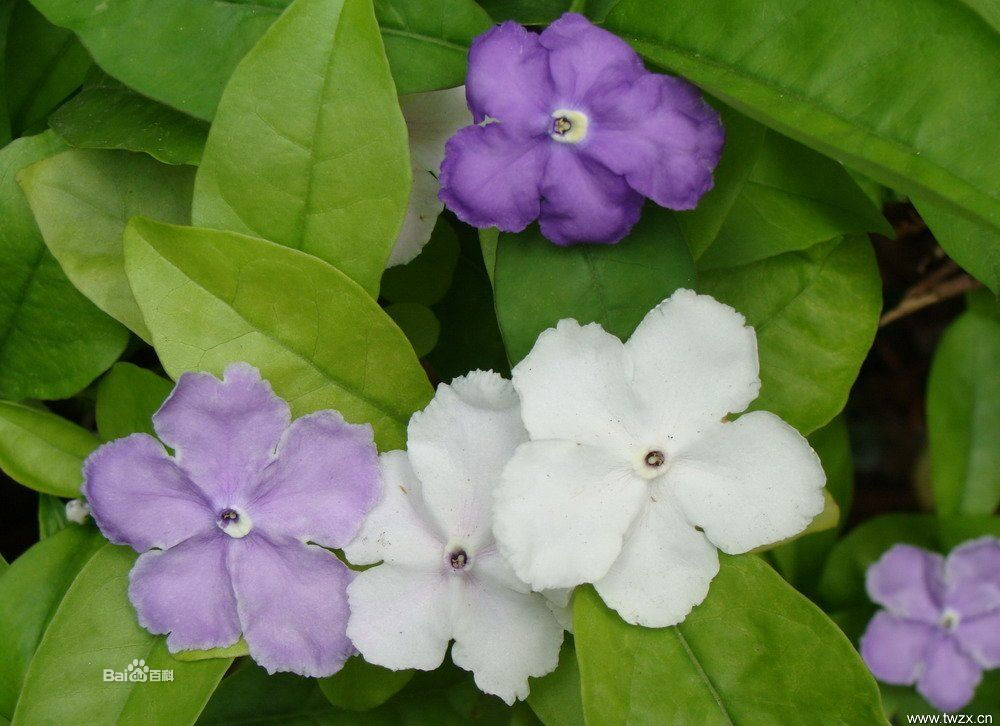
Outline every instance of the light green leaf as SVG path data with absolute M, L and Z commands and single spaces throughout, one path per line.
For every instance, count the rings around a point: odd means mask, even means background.
M 28 670 L 13 720 L 15 724 L 70 723 L 133 723 L 169 725 L 194 722 L 231 663 L 231 659 L 216 659 L 185 663 L 169 656 L 163 636 L 154 636 L 140 627 L 127 596 L 128 575 L 137 555 L 128 548 L 105 544 L 88 562 L 71 585 L 49 625 Z M 103 680 L 106 668 L 120 673 L 137 658 L 152 671 L 172 670 L 172 681 L 108 683 Z
M 39 498 L 37 517 L 38 521 L 40 539 L 45 539 L 66 528 L 68 524 L 68 520 L 66 516 L 66 506 L 64 500 L 53 495 L 40 493 Z
M 627 38 L 645 57 L 684 76 L 750 116 L 905 193 L 943 203 L 964 214 L 1000 227 L 1000 166 L 993 162 L 1000 132 L 995 120 L 1000 104 L 1000 88 L 994 73 L 1000 62 L 1000 38 L 995 28 L 960 3 L 935 0 L 847 0 L 833 4 L 803 0 L 681 0 L 669 3 L 621 0 L 609 15 L 605 27 Z
M 914 203 L 918 211 L 938 242 L 951 258 L 996 294 L 1000 295 L 1000 230 L 994 227 L 969 220 L 946 207 L 932 202 L 915 199 Z
M 190 218 L 190 204 L 195 169 L 162 164 L 144 154 L 106 150 L 79 149 L 65 152 L 27 168 L 19 178 L 46 243 L 73 283 L 99 307 L 148 341 L 149 334 L 132 294 L 124 271 L 122 236 L 125 224 L 131 217 L 140 215 L 175 223 L 187 223 Z
M 0 579 L 0 640 L 4 645 L 4 654 L 0 661 L 0 716 L 12 718 L 26 672 L 45 630 L 68 588 L 84 565 L 106 542 L 95 529 L 74 526 L 61 531 L 37 543 L 15 561 Z
M 195 661 L 224 658 L 232 660 L 233 658 L 245 656 L 249 655 L 248 645 L 242 637 L 232 646 L 214 648 L 202 650 L 182 650 L 170 655 L 175 659 L 181 661 Z
M 79 497 L 82 480 L 81 468 L 84 460 L 99 444 L 98 439 L 88 431 L 77 425 L 45 410 L 0 400 L 0 469 L 17 482 L 37 491 L 69 498 Z
M 555 671 L 543 677 L 531 680 L 527 702 L 538 717 L 546 726 L 582 726 L 584 719 L 580 681 L 580 672 L 574 647 L 570 639 L 565 638 L 560 652 L 559 663 Z
M 708 271 L 701 274 L 699 288 L 740 311 L 756 330 L 760 358 L 762 390 L 751 408 L 772 411 L 807 435 L 831 420 L 842 408 L 876 332 L 881 304 L 881 282 L 869 241 L 863 235 L 848 235 L 799 252 L 791 252 L 738 268 Z
M 296 0 L 239 65 L 226 89 L 210 133 L 196 182 L 192 215 L 195 224 L 253 235 L 312 254 L 335 266 L 375 296 L 383 270 L 406 212 L 411 176 L 406 130 L 370 3 L 355 0 Z
M 437 343 L 440 332 L 440 324 L 432 311 L 425 306 L 417 303 L 403 302 L 389 305 L 385 309 L 386 314 L 400 327 L 412 345 L 418 357 L 422 358 L 431 352 Z
M 144 433 L 155 435 L 150 418 L 161 406 L 173 388 L 172 382 L 152 372 L 129 363 L 121 362 L 115 364 L 99 384 L 96 397 L 96 423 L 98 432 L 102 440 L 107 441 L 127 436 L 133 433 Z
M 242 360 L 257 366 L 279 395 L 288 400 L 295 415 L 326 408 L 338 409 L 349 421 L 372 423 L 380 449 L 402 448 L 405 443 L 405 427 L 412 412 L 425 406 L 431 395 L 431 387 L 412 349 L 402 332 L 360 287 L 336 269 L 305 253 L 230 232 L 178 227 L 137 219 L 125 230 L 126 270 L 163 366 L 174 379 L 187 370 L 206 370 L 220 375 L 227 364 Z
M 359 655 L 349 659 L 338 673 L 326 678 L 318 679 L 317 683 L 329 702 L 338 708 L 353 711 L 367 711 L 381 705 L 403 688 L 413 678 L 414 670 L 393 671 L 368 663 Z
M 574 620 L 585 716 L 588 723 L 695 723 L 700 724 L 809 723 L 873 724 L 883 722 L 876 682 L 841 631 L 814 605 L 799 594 L 757 556 L 724 557 L 707 599 L 678 626 L 654 630 L 626 624 L 602 603 L 592 587 L 580 588 L 574 599 Z

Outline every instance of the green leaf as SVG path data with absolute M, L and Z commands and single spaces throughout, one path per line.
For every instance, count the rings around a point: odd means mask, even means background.
M 969 220 L 942 205 L 918 199 L 913 203 L 938 242 L 951 258 L 984 284 L 995 294 L 1000 294 L 1000 231 L 994 227 Z
M 415 303 L 404 302 L 392 304 L 386 307 L 385 311 L 402 330 L 410 342 L 419 358 L 423 357 L 430 353 L 437 343 L 440 332 L 440 324 L 432 311 L 425 306 Z
M 616 245 L 582 245 L 560 247 L 547 241 L 535 225 L 519 235 L 501 234 L 497 250 L 494 276 L 497 312 L 509 359 L 513 365 L 529 352 L 539 333 L 565 318 L 574 318 L 581 323 L 598 322 L 610 332 L 625 340 L 648 311 L 680 287 L 694 287 L 695 275 L 690 253 L 682 235 L 674 213 L 648 204 L 640 221 L 626 240 Z
M 0 400 L 0 469 L 17 482 L 36 491 L 69 498 L 79 497 L 82 480 L 81 468 L 84 460 L 99 444 L 98 439 L 88 431 L 77 425 L 45 410 Z
M 239 65 L 226 89 L 210 133 L 195 185 L 193 216 L 195 225 L 246 233 L 313 254 L 338 268 L 374 295 L 406 210 L 411 177 L 406 130 L 371 6 L 366 2 L 338 0 L 296 0 Z
M 1000 448 L 997 437 L 1000 430 L 1000 379 L 996 376 L 1000 368 L 1000 319 L 978 310 L 970 309 L 953 322 L 941 338 L 932 362 L 926 399 L 932 487 L 937 511 L 943 515 L 966 514 L 993 514 L 1000 503 Z
M 63 530 L 35 544 L 15 561 L 0 579 L 0 642 L 4 643 L 4 657 L 0 659 L 0 716 L 12 718 L 28 666 L 50 621 L 65 593 L 83 566 L 106 542 L 95 529 L 74 526 Z
M 7 97 L 7 91 L 8 83 L 6 77 L 6 49 L 11 20 L 15 3 L 6 1 L 0 4 L 0 148 L 7 145 L 12 139 L 9 111 Z
M 46 248 L 27 202 L 14 178 L 21 169 L 60 150 L 62 145 L 51 133 L 16 140 L 0 151 L 0 272 L 0 397 L 54 399 L 71 396 L 83 388 L 117 359 L 127 343 L 127 332 L 93 305 L 74 288 L 59 265 Z
M 182 650 L 170 655 L 175 659 L 181 661 L 195 661 L 224 658 L 231 660 L 235 658 L 249 655 L 248 645 L 242 637 L 236 643 L 230 646 L 214 648 L 202 650 Z
M 645 57 L 684 76 L 750 116 L 905 193 L 946 204 L 964 214 L 1000 227 L 1000 166 L 990 162 L 1000 141 L 995 118 L 1000 96 L 994 70 L 1000 63 L 1000 45 L 996 29 L 961 4 L 930 0 L 848 0 L 836 4 L 797 0 L 682 0 L 670 3 L 652 3 L 647 0 L 621 0 L 610 14 L 605 27 L 627 38 Z
M 151 421 L 152 415 L 159 409 L 173 388 L 172 382 L 152 372 L 129 363 L 120 362 L 115 364 L 98 386 L 96 397 L 96 423 L 98 432 L 102 440 L 107 441 L 127 436 L 133 433 L 145 433 L 156 436 Z
M 520 23 L 538 25 L 551 23 L 569 9 L 572 0 L 479 0 L 479 2 L 495 21 L 515 20 Z
M 929 714 L 941 713 L 916 692 L 913 687 L 895 686 L 880 684 L 884 708 L 887 716 L 896 724 L 918 723 Z M 983 673 L 983 679 L 977 688 L 972 701 L 963 708 L 957 711 L 948 712 L 954 723 L 960 723 L 956 714 L 968 714 L 974 723 L 988 715 L 992 717 L 994 724 L 1000 717 L 1000 669 Z
M 19 724 L 59 723 L 108 723 L 177 724 L 194 722 L 232 661 L 227 658 L 184 663 L 169 656 L 163 636 L 154 636 L 140 627 L 127 594 L 129 572 L 137 556 L 128 548 L 105 544 L 80 571 L 51 621 L 29 667 L 13 721 Z M 172 681 L 109 683 L 103 681 L 105 669 L 121 672 L 135 659 L 142 659 L 150 670 L 172 670 Z
M 194 177 L 194 168 L 164 165 L 146 155 L 120 151 L 80 149 L 62 153 L 26 169 L 19 178 L 46 243 L 72 282 L 99 307 L 148 341 L 149 334 L 129 287 L 124 270 L 122 235 L 126 223 L 131 217 L 140 215 L 175 223 L 187 223 L 190 219 L 190 203 Z
M 453 227 L 444 217 L 439 216 L 430 240 L 417 257 L 407 264 L 395 266 L 388 269 L 383 274 L 380 293 L 383 298 L 391 302 L 411 302 L 429 306 L 443 299 L 451 284 L 460 253 L 460 245 Z
M 830 421 L 842 408 L 876 332 L 881 304 L 881 282 L 869 240 L 863 235 L 849 235 L 797 252 L 788 253 L 738 268 L 707 271 L 699 275 L 700 289 L 740 311 L 756 330 L 760 359 L 762 390 L 752 408 L 775 412 L 806 435 Z
M 40 493 L 37 515 L 40 539 L 45 539 L 68 527 L 68 521 L 66 514 L 65 501 L 53 495 Z
M 48 120 L 50 127 L 72 147 L 83 148 L 115 149 L 147 153 L 163 163 L 196 165 L 200 161 L 208 130 L 208 124 L 139 94 L 102 73 L 95 81 L 86 84 L 83 90 L 53 113 Z
M 591 586 L 579 589 L 574 599 L 574 620 L 585 716 L 588 723 L 696 723 L 700 724 L 833 722 L 849 724 L 882 723 L 879 696 L 875 681 L 842 632 L 815 606 L 798 593 L 757 556 L 722 557 L 720 573 L 713 580 L 708 598 L 678 626 L 654 630 L 627 624 L 603 604 Z
M 532 679 L 527 702 L 538 717 L 546 726 L 582 726 L 584 719 L 580 681 L 580 671 L 574 646 L 570 640 L 565 638 L 560 653 L 559 664 L 554 672 L 537 679 Z
M 136 218 L 125 233 L 126 270 L 163 365 L 172 379 L 189 370 L 205 370 L 218 374 L 232 361 L 246 361 L 258 367 L 278 395 L 288 400 L 295 415 L 326 408 L 338 409 L 349 421 L 372 423 L 380 449 L 403 448 L 409 415 L 424 406 L 432 395 L 429 383 L 406 337 L 364 290 L 339 271 L 310 255 L 236 233 L 172 226 Z
M 349 659 L 339 672 L 327 678 L 318 679 L 317 683 L 329 702 L 338 708 L 353 711 L 367 711 L 383 704 L 400 690 L 410 681 L 414 674 L 412 670 L 394 671 L 367 663 L 360 655 Z

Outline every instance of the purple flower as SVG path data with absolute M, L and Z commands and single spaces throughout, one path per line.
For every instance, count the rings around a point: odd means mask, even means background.
M 866 584 L 870 598 L 885 608 L 874 615 L 861 639 L 861 654 L 876 678 L 886 683 L 901 685 L 917 685 L 917 691 L 942 712 L 959 710 L 969 703 L 984 671 L 1000 667 L 1000 538 L 986 537 L 964 544 L 953 550 L 947 558 L 909 545 L 895 545 L 867 570 Z
M 719 116 L 703 100 L 695 87 L 680 78 L 646 72 L 639 57 L 623 40 L 574 13 L 567 13 L 538 36 L 509 21 L 478 37 L 470 49 L 466 94 L 476 125 L 463 128 L 449 140 L 440 176 L 440 199 L 462 220 L 476 227 L 495 227 L 515 233 L 539 218 L 542 233 L 555 244 L 614 243 L 623 238 L 639 218 L 644 196 L 672 209 L 692 209 L 713 184 L 712 171 L 720 158 L 724 135 Z
M 269 671 L 287 671 L 318 677 L 333 674 L 355 650 L 345 634 L 349 611 L 345 589 L 354 576 L 326 547 L 339 549 L 351 541 L 378 497 L 379 473 L 371 426 L 349 424 L 335 411 L 318 411 L 291 422 L 289 407 L 251 365 L 229 365 L 222 380 L 205 373 L 185 373 L 152 421 L 159 438 L 175 452 L 171 457 L 160 442 L 147 434 L 135 434 L 103 445 L 85 461 L 83 488 L 96 523 L 112 543 L 129 545 L 141 554 L 130 574 L 129 596 L 142 626 L 153 633 L 166 634 L 169 651 L 230 646 L 243 634 L 252 657 Z

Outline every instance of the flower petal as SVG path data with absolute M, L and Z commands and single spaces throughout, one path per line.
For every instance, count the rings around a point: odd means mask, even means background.
M 540 208 L 540 185 L 550 146 L 548 137 L 532 138 L 520 137 L 503 124 L 492 123 L 485 126 L 468 126 L 458 131 L 447 143 L 439 179 L 441 186 L 439 197 L 458 218 L 473 226 L 482 228 L 494 226 L 506 232 L 520 232 L 538 217 Z
M 958 612 L 961 616 L 970 617 L 1000 610 L 1000 539 L 993 537 L 983 537 L 965 543 L 953 550 L 946 559 L 944 569 L 945 588 L 944 603 Z
M 563 319 L 555 327 L 542 331 L 529 354 L 512 370 L 512 382 L 521 399 L 522 417 L 532 439 L 568 439 L 582 443 L 619 449 L 642 437 L 643 431 L 638 421 L 639 407 L 630 383 L 633 375 L 632 362 L 620 340 L 595 323 L 582 326 L 573 319 Z
M 902 618 L 880 610 L 872 618 L 860 640 L 860 653 L 875 677 L 885 683 L 897 685 L 913 685 L 922 671 L 925 657 L 931 646 L 937 642 L 939 634 L 936 628 L 928 624 Z
M 730 423 L 719 423 L 701 438 L 679 453 L 672 463 L 668 452 L 668 469 L 663 477 L 664 485 L 673 490 L 688 521 L 703 528 L 708 540 L 728 554 L 740 554 L 760 546 L 776 542 L 801 532 L 823 508 L 825 502 L 822 492 L 826 477 L 818 457 L 801 434 L 769 411 L 753 411 Z
M 84 461 L 82 490 L 88 501 L 95 522 L 108 539 L 115 544 L 126 544 L 140 552 L 153 548 L 167 549 L 197 534 L 215 530 L 215 514 L 206 496 L 170 458 L 160 443 L 147 434 L 135 434 L 102 445 Z
M 167 550 L 146 552 L 138 558 L 129 576 L 129 597 L 136 611 L 140 625 L 155 634 L 169 634 L 166 640 L 169 652 L 225 647 L 233 644 L 239 639 L 241 630 L 237 612 L 237 605 L 226 564 L 226 553 L 230 539 L 217 530 L 193 537 Z
M 492 495 L 499 483 L 501 470 L 518 446 L 529 438 L 521 420 L 518 398 L 511 383 L 494 372 L 475 371 L 448 384 L 439 385 L 434 397 L 424 410 L 414 414 L 409 421 L 407 446 L 411 464 L 422 484 L 421 491 L 429 513 L 449 539 L 456 539 L 477 550 L 492 538 Z
M 235 542 L 229 549 L 228 566 L 237 598 L 239 617 L 251 657 L 269 672 L 288 671 L 309 677 L 325 677 L 338 671 L 354 650 L 345 632 L 349 613 L 346 588 L 355 575 L 331 553 L 315 545 L 307 545 L 290 538 L 278 539 L 255 530 L 249 536 Z
M 664 207 L 680 210 L 694 209 L 701 197 L 713 187 L 713 172 L 720 159 L 724 142 L 724 132 L 719 114 L 703 100 L 697 88 L 682 79 L 665 75 L 646 73 L 634 82 L 601 94 L 591 106 L 593 131 L 580 149 L 613 172 L 624 177 L 633 189 Z
M 626 537 L 622 552 L 604 577 L 595 583 L 596 590 L 608 606 L 617 611 L 626 622 L 647 627 L 664 627 L 682 622 L 692 608 L 702 602 L 708 593 L 711 581 L 719 571 L 718 551 L 704 536 L 688 523 L 668 495 L 648 504 Z
M 325 410 L 306 415 L 293 422 L 282 437 L 274 460 L 265 468 L 260 477 L 247 491 L 246 508 L 256 526 L 276 535 L 287 536 L 333 548 L 341 548 L 352 540 L 366 515 L 376 503 L 379 495 L 379 479 L 378 460 L 371 425 L 348 424 L 337 411 Z
M 954 633 L 964 650 L 986 670 L 1000 668 L 1000 610 L 988 614 L 975 616 L 969 619 L 961 620 Z
M 498 696 L 510 706 L 517 700 L 526 698 L 529 692 L 528 677 L 538 677 L 551 672 L 556 668 L 564 631 L 547 605 L 543 596 L 537 593 L 523 593 L 497 586 L 472 577 L 463 584 L 462 598 L 456 609 L 452 658 L 455 664 L 473 673 L 475 682 L 480 690 Z
M 891 613 L 933 624 L 938 624 L 942 609 L 943 574 L 944 560 L 941 556 L 910 545 L 896 544 L 883 554 L 880 559 L 870 566 L 866 574 L 866 588 L 871 599 L 884 607 Z
M 502 482 L 496 494 L 494 529 L 498 545 L 518 576 L 536 590 L 569 587 L 585 582 L 593 582 L 604 576 L 621 551 L 623 538 L 647 497 L 647 484 L 628 467 L 613 459 L 603 450 L 567 441 L 547 440 L 523 443 L 503 470 Z
M 348 588 L 351 611 L 347 634 L 367 662 L 395 670 L 411 668 L 431 671 L 442 664 L 451 636 L 450 591 L 447 573 L 421 571 L 390 564 L 383 564 L 360 573 Z
M 212 498 L 214 505 L 229 507 L 231 498 L 251 482 L 272 457 L 280 436 L 291 420 L 288 405 L 274 394 L 269 383 L 262 380 L 257 369 L 244 363 L 227 366 L 222 381 L 207 373 L 184 373 L 172 393 L 153 417 L 154 428 L 161 440 L 174 450 L 177 462 Z
M 656 422 L 659 437 L 669 440 L 675 448 L 682 448 L 710 425 L 714 425 L 727 414 L 741 412 L 757 397 L 760 387 L 758 356 L 755 332 L 738 312 L 708 296 L 681 288 L 650 311 L 636 329 L 625 346 L 634 366 L 634 385 L 651 418 Z
M 643 202 L 642 196 L 631 188 L 622 176 L 614 173 L 565 144 L 553 144 L 543 176 L 541 190 L 540 225 L 543 236 L 559 246 L 580 243 L 616 243 L 626 236 L 639 219 Z
M 917 691 L 939 710 L 948 712 L 960 710 L 972 700 L 975 690 L 982 678 L 982 670 L 975 662 L 961 651 L 954 638 L 940 637 L 936 644 L 931 646 L 926 658 L 925 668 L 917 683 Z

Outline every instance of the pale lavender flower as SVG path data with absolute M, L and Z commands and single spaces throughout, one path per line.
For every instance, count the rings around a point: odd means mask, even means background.
M 166 634 L 169 651 L 231 646 L 243 635 L 253 659 L 270 671 L 288 671 L 316 677 L 334 674 L 354 651 L 345 631 L 349 612 L 345 590 L 354 575 L 326 548 L 344 547 L 353 537 L 378 496 L 377 456 L 370 425 L 350 425 L 335 411 L 319 411 L 290 422 L 290 409 L 251 365 L 229 365 L 222 380 L 203 373 L 185 373 L 152 421 L 159 438 L 175 452 L 170 456 L 158 439 L 139 433 L 103 445 L 84 462 L 84 488 L 95 522 L 112 543 L 129 545 L 141 554 L 130 574 L 129 596 L 142 626 L 155 634 Z
M 913 685 L 934 706 L 943 711 L 958 711 L 970 702 L 984 671 L 1000 667 L 1000 538 L 984 537 L 958 546 L 947 557 L 908 545 L 896 544 L 868 569 L 866 579 L 867 590 L 872 600 L 885 608 L 874 615 L 859 643 L 862 656 L 877 679 L 894 685 Z

